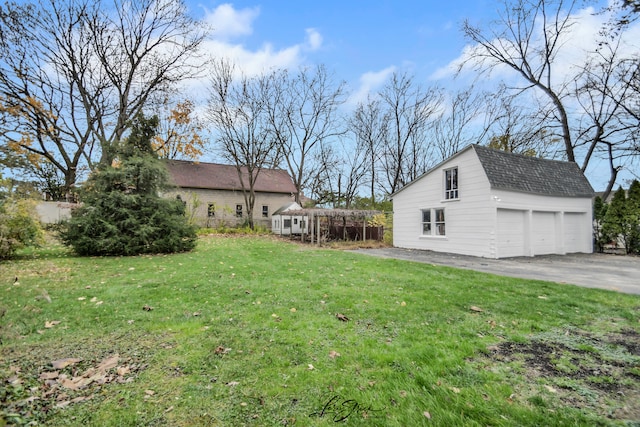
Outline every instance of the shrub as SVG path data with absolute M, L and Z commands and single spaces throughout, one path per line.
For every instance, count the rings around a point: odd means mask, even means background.
M 70 219 L 64 224 L 61 236 L 64 243 L 72 247 L 78 255 L 135 255 L 145 253 L 165 253 L 189 251 L 195 247 L 197 240 L 196 227 L 188 223 L 184 204 L 179 200 L 161 198 L 158 194 L 165 189 L 168 181 L 168 174 L 164 165 L 150 152 L 148 140 L 153 133 L 145 127 L 142 131 L 135 130 L 121 151 L 119 161 L 116 165 L 104 166 L 93 172 L 81 190 L 82 206 L 74 210 Z M 136 126 L 147 127 L 154 126 L 155 121 L 139 118 Z
M 43 238 L 43 232 L 39 220 L 36 216 L 35 211 L 35 202 L 32 200 L 15 198 L 14 196 L 10 196 L 0 201 L 0 259 L 6 259 L 12 257 L 18 249 L 28 246 L 35 246 L 41 243 Z

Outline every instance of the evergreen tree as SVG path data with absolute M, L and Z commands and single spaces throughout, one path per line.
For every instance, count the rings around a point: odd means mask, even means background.
M 640 183 L 638 180 L 634 180 L 629 188 L 627 196 L 627 209 L 630 222 L 630 251 L 636 253 L 640 253 Z
M 166 253 L 188 251 L 195 247 L 197 237 L 195 227 L 189 224 L 186 217 L 184 204 L 178 200 L 161 198 L 159 194 L 167 189 L 168 175 L 165 167 L 153 153 L 151 142 L 158 122 L 156 117 L 149 118 L 139 115 L 133 122 L 131 135 L 116 149 L 117 160 L 111 165 L 99 167 L 90 177 L 80 191 L 82 206 L 72 212 L 72 216 L 61 232 L 62 241 L 80 255 L 134 255 L 144 253 Z
M 605 215 L 603 223 L 603 233 L 615 241 L 619 240 L 623 243 L 626 253 L 631 252 L 631 235 L 634 222 L 628 206 L 625 191 L 620 187 L 615 193 Z
M 604 245 L 610 241 L 611 237 L 604 234 L 603 229 L 603 224 L 606 214 L 608 206 L 602 199 L 599 195 L 594 199 L 593 212 L 593 227 L 594 241 L 597 252 L 603 252 L 604 248 Z

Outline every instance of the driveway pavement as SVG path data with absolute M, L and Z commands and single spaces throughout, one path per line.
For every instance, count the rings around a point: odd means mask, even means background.
M 640 294 L 640 257 L 603 254 L 582 254 L 554 255 L 500 259 L 489 259 L 462 255 L 441 253 L 431 251 L 394 248 L 381 248 L 377 249 L 359 249 L 354 252 L 385 258 L 392 258 L 473 270 L 505 276 L 572 284 L 585 287 L 606 289 L 631 294 Z

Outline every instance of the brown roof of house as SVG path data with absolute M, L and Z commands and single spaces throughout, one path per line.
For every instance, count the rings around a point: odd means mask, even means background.
M 168 160 L 166 164 L 169 172 L 173 179 L 175 185 L 182 188 L 192 188 L 226 190 L 242 190 L 236 167 L 231 165 L 175 160 Z M 261 169 L 254 186 L 254 191 L 261 192 L 284 193 L 291 194 L 297 192 L 292 180 L 286 171 L 278 169 Z M 247 170 L 243 167 L 243 181 L 248 187 Z

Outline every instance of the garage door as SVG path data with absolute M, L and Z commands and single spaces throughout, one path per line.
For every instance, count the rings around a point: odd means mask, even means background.
M 586 213 L 565 213 L 564 220 L 564 242 L 566 253 L 585 252 L 587 249 L 584 244 L 590 236 L 585 235 L 583 225 L 585 223 Z
M 525 256 L 525 211 L 504 209 L 498 209 L 497 214 L 497 256 L 501 258 L 504 257 Z
M 556 229 L 555 212 L 539 212 L 534 211 L 532 214 L 532 250 L 534 255 L 552 254 L 556 252 Z

